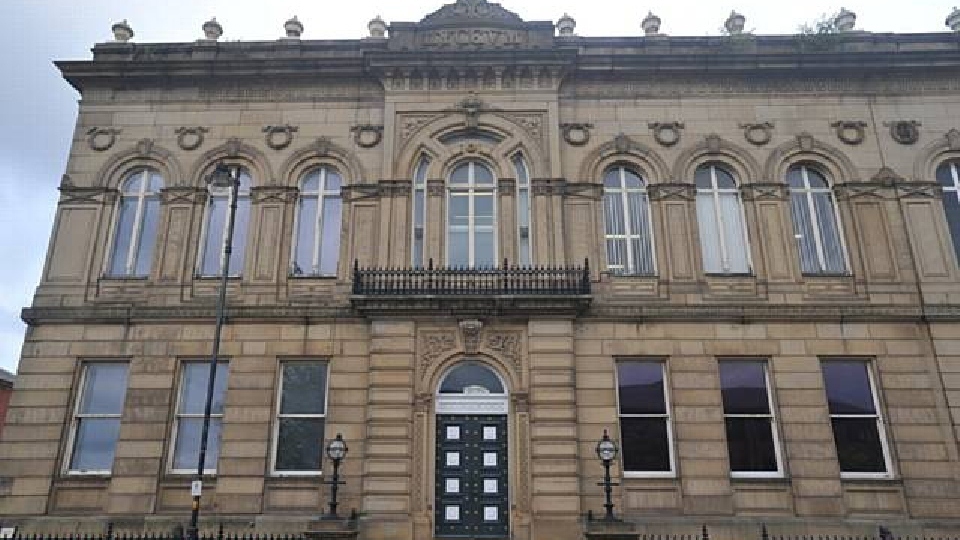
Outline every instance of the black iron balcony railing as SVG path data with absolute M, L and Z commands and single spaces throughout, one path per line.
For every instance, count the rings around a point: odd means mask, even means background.
M 513 295 L 555 296 L 589 295 L 591 291 L 589 261 L 585 260 L 583 266 L 510 266 L 506 259 L 500 267 L 473 268 L 455 267 L 434 267 L 432 258 L 426 267 L 404 268 L 361 268 L 355 260 L 353 274 L 353 294 L 371 296 L 480 296 Z

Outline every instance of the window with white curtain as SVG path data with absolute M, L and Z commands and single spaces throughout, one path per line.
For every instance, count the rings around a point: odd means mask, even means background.
M 414 174 L 412 200 L 412 217 L 411 262 L 413 267 L 420 268 L 424 267 L 425 251 L 426 196 L 427 180 L 427 174 L 431 159 L 427 156 L 422 156 L 419 161 Z
M 517 195 L 516 200 L 517 209 L 518 261 L 521 266 L 530 266 L 532 262 L 531 229 L 530 186 L 529 170 L 522 154 L 516 153 L 512 159 L 516 172 Z
M 198 260 L 198 274 L 202 276 L 213 276 L 221 274 L 224 263 L 224 249 L 227 239 L 227 223 L 233 190 L 229 187 L 220 187 L 208 186 L 209 193 L 201 245 L 201 251 Z M 231 174 L 238 178 L 240 182 L 237 198 L 237 207 L 234 232 L 231 246 L 232 250 L 229 265 L 230 276 L 238 276 L 242 273 L 250 212 L 250 189 L 252 181 L 250 174 L 245 167 L 231 165 Z
M 447 213 L 447 262 L 449 266 L 474 268 L 493 267 L 496 263 L 496 182 L 493 172 L 483 163 L 476 161 L 468 161 L 456 166 L 451 173 L 448 182 Z
M 960 263 L 960 160 L 953 160 L 942 164 L 937 168 L 936 175 L 937 180 L 942 188 L 942 200 L 958 263 Z
M 787 179 L 790 190 L 791 207 L 795 236 L 799 252 L 802 272 L 806 274 L 838 274 L 847 272 L 847 262 L 840 223 L 833 194 L 827 181 L 822 173 L 808 165 L 795 165 L 788 170 Z
M 649 200 L 645 181 L 638 173 L 622 165 L 618 165 L 607 170 L 604 174 L 604 208 L 607 266 L 610 272 L 620 274 L 651 275 L 655 273 L 655 264 L 653 252 L 652 225 Z
M 704 269 L 707 273 L 738 274 L 746 274 L 750 272 L 750 263 L 749 250 L 742 206 L 736 182 L 732 174 L 726 169 L 714 164 L 699 166 L 695 172 L 696 194 L 696 205 Z
M 301 180 L 297 212 L 297 223 L 291 267 L 291 273 L 296 276 L 336 276 L 340 249 L 342 209 L 341 188 L 342 178 L 336 170 L 327 166 L 322 166 L 306 173 Z
M 163 187 L 163 180 L 158 171 L 151 169 L 140 169 L 129 174 L 122 184 L 118 207 L 117 220 L 114 227 L 109 261 L 107 267 L 107 275 L 114 277 L 141 277 L 149 275 L 158 227 L 160 210 L 160 192 Z

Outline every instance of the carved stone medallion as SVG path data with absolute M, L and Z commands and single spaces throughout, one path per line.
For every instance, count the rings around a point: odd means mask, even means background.
M 298 127 L 289 125 L 282 125 L 280 126 L 267 126 L 262 129 L 265 134 L 265 141 L 268 146 L 275 150 L 280 150 L 285 148 L 290 145 L 293 139 L 293 133 L 298 132 Z
M 178 145 L 181 149 L 189 151 L 194 150 L 201 146 L 204 140 L 204 134 L 208 132 L 208 128 L 198 126 L 194 127 L 180 127 L 174 132 L 178 134 L 177 141 Z
M 104 151 L 110 149 L 116 141 L 116 136 L 122 131 L 117 128 L 104 128 L 94 127 L 87 131 L 88 139 L 87 139 L 89 147 L 96 151 Z
M 351 127 L 351 131 L 354 135 L 354 142 L 359 146 L 363 148 L 372 148 L 376 146 L 381 142 L 383 133 L 384 125 L 379 125 L 364 124 Z
M 582 146 L 589 142 L 590 136 L 590 131 L 594 126 L 590 123 L 565 123 L 560 125 L 560 126 L 564 140 L 569 144 L 573 146 Z
M 895 121 L 883 124 L 889 128 L 891 137 L 900 144 L 909 145 L 915 144 L 919 139 L 919 131 L 918 127 L 922 125 L 919 121 Z
M 739 127 L 744 130 L 744 138 L 750 143 L 757 146 L 761 146 L 769 143 L 772 138 L 772 132 L 774 125 L 770 122 L 765 122 L 761 123 L 748 123 L 740 124 Z
M 837 138 L 846 144 L 851 145 L 857 145 L 862 143 L 865 137 L 865 128 L 868 123 L 861 121 L 837 121 L 830 124 L 836 131 Z
M 661 145 L 667 147 L 673 146 L 679 142 L 681 137 L 681 131 L 684 127 L 683 122 L 654 122 L 647 125 L 653 132 L 653 138 Z

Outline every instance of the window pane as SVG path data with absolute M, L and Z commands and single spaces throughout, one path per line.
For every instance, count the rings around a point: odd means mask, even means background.
M 623 465 L 625 471 L 656 471 L 665 472 L 670 471 L 670 462 L 666 418 L 634 417 L 620 417 L 622 444 Z
M 609 239 L 606 241 L 607 253 L 608 267 L 613 271 L 620 273 L 625 272 L 626 243 L 626 239 Z
M 469 182 L 469 163 L 465 163 L 456 167 L 451 174 L 450 178 L 450 182 L 454 184 L 465 184 Z
M 163 187 L 163 179 L 157 171 L 151 171 L 150 178 L 149 191 L 155 194 L 159 192 Z
M 198 466 L 199 450 L 203 418 L 179 418 L 176 442 L 174 452 L 173 468 L 183 470 L 196 470 Z M 221 418 L 210 418 L 206 453 L 204 463 L 204 470 L 216 469 L 219 454 L 221 423 Z
M 803 193 L 791 193 L 791 210 L 800 259 L 802 273 L 820 273 L 820 265 L 817 253 L 813 227 L 808 204 L 807 195 Z
M 479 163 L 473 163 L 474 169 L 474 182 L 477 184 L 492 184 L 494 179 L 491 171 L 485 166 Z
M 469 197 L 462 195 L 451 195 L 449 198 L 449 225 L 455 227 L 469 227 Z
M 324 418 L 281 418 L 279 422 L 277 446 L 276 471 L 319 471 L 323 449 Z
M 958 165 L 955 163 L 947 162 L 940 165 L 936 170 L 936 179 L 939 184 L 944 187 L 953 188 L 956 186 L 953 175 L 953 169 Z
M 283 364 L 283 371 L 282 392 L 280 414 L 321 414 L 325 413 L 326 363 L 302 363 L 298 362 Z
M 335 171 L 330 169 L 326 169 L 326 177 L 324 189 L 326 192 L 339 193 L 342 183 L 342 178 L 339 173 Z
M 305 192 L 314 193 L 318 192 L 320 188 L 320 172 L 318 169 L 307 174 L 302 181 L 301 186 L 301 191 Z
M 203 257 L 201 268 L 201 275 L 216 275 L 221 272 L 220 263 L 223 247 L 228 202 L 226 197 L 211 197 L 208 205 L 207 220 L 203 250 Z
M 766 414 L 770 412 L 763 364 L 759 362 L 742 362 L 722 361 L 719 367 L 724 413 L 729 414 Z
M 318 201 L 317 196 L 307 196 L 301 195 L 299 203 L 294 274 L 313 274 L 315 270 L 313 266 L 313 255 L 315 247 L 314 235 L 317 217 Z
M 191 362 L 184 365 L 180 407 L 178 412 L 182 414 L 203 414 L 205 406 L 209 376 L 209 364 L 205 362 Z M 223 410 L 224 397 L 229 368 L 227 362 L 221 362 L 217 363 L 211 414 L 222 414 Z
M 618 189 L 621 187 L 620 174 L 620 168 L 613 168 L 606 171 L 604 175 L 604 186 L 608 188 L 613 188 Z
M 451 231 L 449 235 L 448 256 L 448 262 L 450 266 L 469 266 L 469 256 L 468 233 L 465 231 Z
M 704 271 L 712 273 L 718 273 L 723 271 L 721 260 L 720 241 L 720 232 L 717 228 L 717 216 L 713 197 L 712 193 L 698 193 L 696 197 L 696 207 L 699 233 L 703 259 Z
M 632 171 L 628 169 L 623 169 L 623 179 L 625 187 L 635 189 L 643 187 L 643 182 L 639 175 Z
M 944 191 L 942 198 L 947 220 L 958 261 L 960 261 L 960 202 L 957 191 Z
M 147 276 L 150 271 L 152 260 L 152 253 L 156 238 L 159 223 L 160 203 L 159 198 L 155 197 L 149 197 L 144 200 L 143 218 L 143 222 L 140 234 L 140 241 L 139 248 L 137 253 L 135 274 L 138 276 Z
M 817 171 L 813 169 L 804 167 L 807 173 L 808 182 L 811 188 L 829 188 L 829 185 L 826 180 L 824 176 Z
M 841 238 L 831 193 L 814 193 L 813 198 L 819 223 L 825 261 L 825 270 L 829 272 L 841 272 L 845 270 L 845 264 Z
M 516 169 L 517 175 L 517 186 L 526 186 L 529 180 L 526 165 L 523 159 L 520 155 L 516 155 L 513 160 Z
M 493 195 L 485 194 L 477 194 L 474 199 L 475 224 L 478 226 L 493 226 L 494 218 L 494 209 Z
M 622 362 L 617 364 L 619 405 L 621 414 L 666 414 L 666 409 L 663 382 L 663 371 L 662 364 L 658 362 Z
M 801 167 L 793 167 L 788 170 L 787 175 L 787 181 L 790 187 L 795 188 L 800 188 L 804 187 L 804 185 Z
M 840 466 L 842 472 L 886 472 L 886 467 L 877 422 L 875 418 L 831 418 L 835 442 Z
M 487 367 L 471 362 L 465 362 L 452 369 L 446 376 L 441 384 L 440 393 L 463 393 L 465 386 L 479 386 L 485 388 L 489 393 L 498 394 L 505 393 L 499 378 Z
M 778 471 L 771 422 L 768 418 L 753 418 L 735 417 L 725 419 L 727 440 L 731 471 L 738 472 L 774 472 Z
M 336 275 L 340 248 L 341 226 L 341 216 L 342 206 L 340 197 L 326 196 L 324 200 L 322 231 L 322 238 L 320 258 L 320 274 L 329 276 Z
M 697 168 L 694 174 L 695 185 L 699 189 L 710 190 L 714 188 L 709 166 L 702 166 Z
M 606 235 L 620 234 L 625 234 L 623 215 L 623 207 L 621 195 L 618 193 L 607 192 L 604 197 L 605 223 Z
M 143 184 L 144 173 L 148 171 L 140 170 L 130 174 L 124 182 L 123 184 L 122 191 L 124 195 L 139 195 Z
M 821 366 L 824 378 L 830 414 L 876 414 L 867 369 L 867 363 L 858 361 L 849 362 L 848 361 L 822 361 Z
M 111 257 L 111 263 L 109 269 L 109 274 L 115 276 L 119 276 L 127 274 L 126 263 L 133 239 L 138 199 L 134 197 L 122 197 L 121 202 L 118 220 L 114 238 L 114 248 Z
M 78 413 L 83 414 L 121 414 L 123 406 L 127 384 L 128 364 L 115 363 L 113 364 L 87 364 L 85 371 L 85 377 L 81 403 Z
M 736 188 L 736 183 L 732 175 L 727 170 L 718 167 L 714 167 L 716 178 L 717 187 L 723 189 L 731 189 Z
M 247 232 L 250 214 L 250 198 L 242 195 L 238 200 L 238 206 L 236 211 L 234 232 L 232 242 L 232 251 L 230 261 L 230 267 L 229 271 L 231 276 L 241 275 L 243 270 L 245 248 L 247 243 Z
M 746 273 L 750 271 L 749 264 L 748 249 L 743 221 L 743 215 L 738 194 L 734 193 L 724 193 L 719 196 L 721 214 L 724 226 L 724 238 L 728 261 L 728 271 L 735 273 Z
M 78 420 L 70 469 L 76 471 L 110 471 L 112 467 L 116 445 L 119 436 L 120 418 L 82 418 Z
M 518 190 L 517 200 L 518 210 L 518 223 L 522 226 L 528 226 L 530 221 L 529 211 L 530 213 L 528 192 L 526 189 Z
M 417 190 L 414 195 L 414 209 L 413 211 L 414 215 L 413 219 L 416 226 L 423 226 L 425 217 L 425 209 L 424 194 L 423 190 Z
M 475 234 L 475 248 L 474 267 L 493 267 L 495 264 L 495 242 L 494 233 L 489 229 L 485 231 L 477 231 Z

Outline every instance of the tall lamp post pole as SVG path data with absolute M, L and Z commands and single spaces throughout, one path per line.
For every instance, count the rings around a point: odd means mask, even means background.
M 613 511 L 614 504 L 612 502 L 612 486 L 619 485 L 611 481 L 610 470 L 611 463 L 616 457 L 618 453 L 618 448 L 616 442 L 611 439 L 605 429 L 602 438 L 598 443 L 596 447 L 596 452 L 604 467 L 604 480 L 599 485 L 604 487 L 605 497 L 605 515 L 604 520 L 609 521 L 616 521 Z
M 335 438 L 330 442 L 326 448 L 327 457 L 332 461 L 333 467 L 332 479 L 324 482 L 331 486 L 331 492 L 329 504 L 329 512 L 323 519 L 338 519 L 337 508 L 338 504 L 337 497 L 339 485 L 346 484 L 339 478 L 339 468 L 341 462 L 348 452 L 348 448 L 340 433 L 338 433 Z
M 201 434 L 196 477 L 191 486 L 192 508 L 188 537 L 197 540 L 199 536 L 198 520 L 201 500 L 202 482 L 205 466 L 208 433 L 211 417 L 212 405 L 223 323 L 224 325 L 226 297 L 238 196 L 240 182 L 236 169 L 220 163 L 206 180 L 211 188 L 230 189 L 230 201 L 227 228 L 222 260 L 220 281 L 216 311 L 216 318 L 212 352 L 210 359 L 207 390 Z

